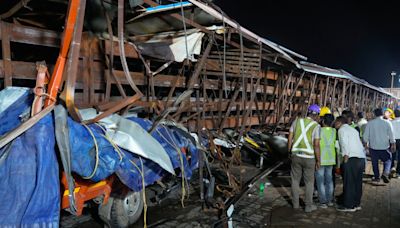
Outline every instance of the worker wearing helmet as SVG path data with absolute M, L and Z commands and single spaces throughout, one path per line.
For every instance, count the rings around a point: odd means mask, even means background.
M 322 117 L 326 115 L 327 114 L 332 114 L 330 109 L 327 107 L 325 106 L 321 108 L 320 112 L 319 116 L 320 114 L 320 117 Z
M 313 203 L 314 181 L 315 169 L 319 169 L 320 163 L 320 126 L 317 122 L 321 110 L 319 106 L 315 104 L 309 106 L 307 117 L 303 118 L 297 118 L 292 124 L 289 132 L 288 143 L 289 153 L 292 161 L 291 168 L 292 199 L 293 209 L 299 209 L 299 201 L 300 181 L 303 176 L 305 184 L 305 212 L 312 212 L 318 208 Z
M 383 109 L 384 113 L 384 119 L 386 119 L 390 121 L 395 119 L 394 111 L 392 109 L 388 108 L 385 108 Z

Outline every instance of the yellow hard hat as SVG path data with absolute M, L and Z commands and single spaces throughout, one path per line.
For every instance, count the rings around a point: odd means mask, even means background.
M 328 107 L 324 106 L 323 108 L 322 106 L 320 113 L 320 117 L 322 117 L 327 114 L 331 114 L 331 111 Z
M 384 112 L 388 111 L 390 113 L 390 117 L 391 119 L 395 119 L 394 111 L 392 109 L 388 108 L 384 108 Z

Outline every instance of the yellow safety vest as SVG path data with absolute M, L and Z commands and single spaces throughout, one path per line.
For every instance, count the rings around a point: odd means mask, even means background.
M 329 127 L 323 127 L 321 128 L 320 139 L 321 159 L 321 165 L 326 166 L 331 165 L 335 165 L 336 163 L 336 153 L 335 149 L 336 135 L 336 129 Z
M 308 118 L 297 118 L 296 123 L 294 135 L 294 143 L 292 147 L 292 153 L 295 154 L 303 154 L 307 155 L 312 156 L 314 155 L 314 151 L 312 137 L 313 130 L 318 126 L 317 122 L 314 121 Z

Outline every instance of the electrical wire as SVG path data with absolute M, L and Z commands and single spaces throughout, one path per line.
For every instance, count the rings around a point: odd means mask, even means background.
M 113 147 L 115 151 L 116 151 L 120 158 L 120 161 L 122 161 L 122 159 L 124 156 L 124 155 L 120 149 L 108 134 L 105 128 L 101 125 L 97 123 L 94 123 L 105 133 L 101 135 L 113 146 Z
M 41 97 L 46 97 L 50 100 L 54 102 L 57 100 L 55 98 L 50 96 L 50 94 L 46 93 L 36 94 L 35 92 L 35 96 L 34 99 L 32 103 L 32 107 L 33 107 L 34 107 L 38 99 L 43 98 Z M 34 111 L 33 108 L 31 110 L 31 116 L 32 116 L 36 115 L 32 112 Z
M 129 160 L 131 164 L 133 164 L 138 171 L 141 176 L 142 180 L 142 194 L 144 205 L 144 209 L 143 207 L 144 213 L 144 227 L 147 227 L 147 211 L 148 205 L 147 205 L 145 189 L 146 189 L 145 183 L 144 168 L 143 162 L 141 158 L 142 157 L 139 157 L 141 164 L 142 169 L 139 168 L 138 165 L 131 160 Z M 108 140 L 120 157 L 120 162 L 124 156 L 124 155 L 121 150 L 118 146 L 111 138 L 104 127 L 97 123 L 95 124 L 102 129 L 104 133 L 102 136 L 107 140 Z
M 88 176 L 83 176 L 84 179 L 89 179 L 93 178 L 97 171 L 99 162 L 99 151 L 97 141 L 92 131 L 86 124 L 82 123 L 81 123 L 88 131 L 92 138 L 93 138 L 96 155 L 95 158 L 95 167 L 93 169 L 92 173 Z
M 185 19 L 183 5 L 182 0 L 180 0 L 181 10 L 182 21 L 185 35 L 185 45 L 187 60 L 189 60 L 189 53 L 188 46 L 187 35 L 187 31 Z
M 226 46 L 226 33 L 225 20 L 225 16 L 221 9 L 222 20 L 223 24 L 223 85 L 226 99 L 227 97 L 228 99 L 227 91 L 226 86 L 227 88 L 226 79 Z
M 182 184 L 182 189 L 181 204 L 183 208 L 185 207 L 184 204 L 184 199 L 186 195 L 186 192 L 185 183 L 186 181 L 186 185 L 189 186 L 186 179 L 185 172 L 184 168 L 183 159 L 182 153 L 179 147 L 173 142 L 173 144 L 169 142 L 169 140 L 165 138 L 165 136 L 161 134 L 161 132 L 156 128 L 155 130 L 168 144 L 176 150 L 179 156 L 180 160 L 181 170 L 182 179 L 181 186 Z M 173 141 L 172 139 L 173 139 L 169 132 L 167 131 L 166 131 L 168 135 L 169 138 Z M 188 196 L 189 198 L 189 195 Z
M 143 214 L 144 212 L 144 223 L 143 227 L 146 228 L 147 226 L 147 206 L 145 190 L 144 170 L 144 167 L 142 159 L 139 157 L 141 164 L 142 169 L 140 169 L 136 163 L 131 160 L 129 160 L 131 164 L 133 164 L 135 167 L 139 172 L 141 176 L 142 182 L 142 195 L 144 203 Z

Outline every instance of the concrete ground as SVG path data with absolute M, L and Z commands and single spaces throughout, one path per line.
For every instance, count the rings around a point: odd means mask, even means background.
M 258 186 L 256 186 L 245 196 L 238 202 L 232 216 L 234 227 L 325 227 L 377 227 L 381 228 L 392 227 L 400 227 L 400 179 L 392 179 L 390 183 L 377 186 L 371 185 L 372 169 L 370 163 L 368 163 L 364 180 L 362 203 L 361 202 L 362 210 L 357 212 L 349 213 L 337 212 L 335 208 L 319 209 L 311 213 L 305 213 L 304 210 L 295 210 L 291 208 L 290 191 L 290 178 L 288 170 L 279 170 L 263 180 L 266 186 L 263 194 L 260 194 Z M 185 202 L 185 208 L 182 208 L 179 200 L 172 200 L 158 207 L 150 208 L 147 214 L 148 218 L 146 223 L 151 227 L 179 228 L 190 227 L 224 227 L 224 224 L 218 222 L 218 213 L 214 210 L 203 211 L 197 192 L 195 193 Z M 342 184 L 341 177 L 337 176 L 336 183 L 335 194 L 338 195 L 342 193 Z M 90 222 L 82 227 L 94 227 L 94 223 Z M 143 227 L 143 222 L 138 222 L 134 227 Z M 254 173 L 258 171 L 256 169 L 248 171 Z M 195 188 L 195 192 L 199 190 Z
M 281 175 L 267 179 L 271 184 L 266 190 L 265 194 L 261 198 L 255 194 L 249 196 L 244 200 L 240 204 L 236 214 L 238 220 L 243 220 L 236 227 L 273 227 L 371 227 L 400 227 L 400 179 L 392 179 L 390 183 L 377 186 L 371 184 L 372 166 L 368 163 L 364 180 L 362 203 L 361 202 L 362 210 L 357 212 L 349 213 L 337 212 L 335 208 L 319 209 L 311 213 L 304 213 L 304 210 L 295 210 L 291 208 L 290 199 L 290 175 Z M 342 193 L 342 182 L 340 177 L 336 177 L 337 183 L 334 194 L 338 195 Z

